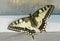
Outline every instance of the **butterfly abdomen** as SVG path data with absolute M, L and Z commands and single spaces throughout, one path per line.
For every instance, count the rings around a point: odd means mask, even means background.
M 52 5 L 46 5 L 45 7 L 38 9 L 35 13 L 31 14 L 27 17 L 21 18 L 11 23 L 8 27 L 9 30 L 12 30 L 21 32 L 23 32 L 21 31 L 26 32 L 32 35 L 33 38 L 34 38 L 33 34 L 38 33 L 36 32 L 40 32 L 44 30 L 45 32 L 46 25 L 47 21 L 46 23 L 47 20 L 50 16 L 51 15 L 54 8 L 54 6 Z

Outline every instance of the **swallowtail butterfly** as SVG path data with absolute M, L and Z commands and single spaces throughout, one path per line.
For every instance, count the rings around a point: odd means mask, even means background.
M 30 34 L 28 35 L 31 35 L 34 40 L 34 35 L 38 32 L 47 31 L 45 30 L 46 26 L 46 22 L 47 20 L 50 16 L 54 8 L 54 5 L 47 5 L 44 7 L 39 9 L 35 12 L 33 14 L 29 14 L 29 16 L 22 18 L 19 19 L 11 23 L 8 27 L 9 31 L 10 30 L 21 32 L 25 32 Z

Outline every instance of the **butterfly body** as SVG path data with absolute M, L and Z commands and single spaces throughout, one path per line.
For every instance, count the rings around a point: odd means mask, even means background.
M 44 30 L 45 32 L 46 25 L 47 21 L 46 23 L 47 20 L 50 16 L 54 8 L 54 6 L 52 5 L 46 5 L 45 7 L 41 8 L 34 13 L 33 14 L 29 14 L 29 16 L 27 17 L 21 18 L 11 23 L 8 27 L 9 30 L 15 30 L 13 31 L 23 32 L 21 31 L 26 32 L 32 35 L 32 38 L 34 34 L 35 36 L 35 33 L 40 32 L 42 32 Z

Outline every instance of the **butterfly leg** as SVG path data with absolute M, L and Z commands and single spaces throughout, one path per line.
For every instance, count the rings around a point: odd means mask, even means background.
M 34 36 L 38 34 L 35 33 L 33 34 L 31 34 L 33 39 L 35 39 L 35 37 Z
M 34 39 L 34 35 L 32 35 L 33 40 Z

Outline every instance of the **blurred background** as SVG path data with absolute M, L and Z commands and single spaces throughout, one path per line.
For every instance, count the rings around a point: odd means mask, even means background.
M 0 41 L 56 41 L 60 41 L 60 0 L 0 0 Z M 20 18 L 28 16 L 29 13 L 33 13 L 40 8 L 45 7 L 43 6 L 48 5 L 51 4 L 55 6 L 55 8 L 52 15 L 48 20 L 47 22 L 47 26 L 46 31 L 49 33 L 38 33 L 40 34 L 36 35 L 34 40 L 32 38 L 30 35 L 27 35 L 23 33 L 18 32 L 20 33 L 12 31 L 11 31 L 7 29 L 8 26 L 11 22 L 16 20 Z
M 36 10 L 44 6 L 45 5 L 51 4 L 55 5 L 55 9 L 54 14 L 59 15 L 60 11 L 60 0 L 0 0 L 0 15 L 24 15 L 35 12 Z
M 7 28 L 9 24 L 13 21 L 26 16 L 30 13 L 33 13 L 40 8 L 45 7 L 43 6 L 47 5 L 51 4 L 55 6 L 55 8 L 53 12 L 53 15 L 49 18 L 47 28 L 46 27 L 47 32 L 59 32 L 60 30 L 60 0 L 0 0 L 0 32 L 14 32 L 7 29 Z

